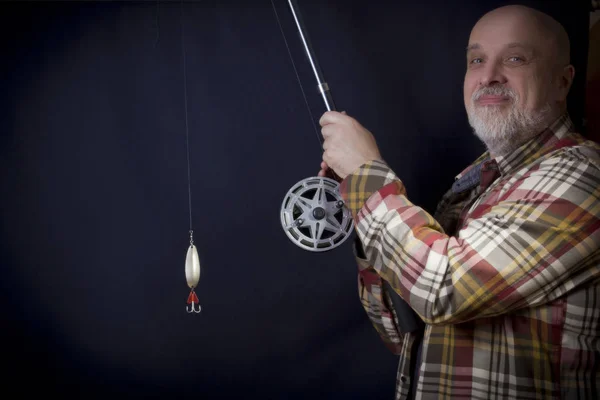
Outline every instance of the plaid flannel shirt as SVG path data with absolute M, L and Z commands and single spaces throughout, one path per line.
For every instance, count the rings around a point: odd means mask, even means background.
M 354 251 L 359 266 L 358 283 L 360 300 L 377 332 L 390 350 L 399 356 L 395 399 L 408 399 L 411 385 L 411 360 L 414 356 L 415 333 L 401 331 L 389 293 L 385 291 L 384 280 L 418 314 L 425 324 L 416 390 L 416 399 L 599 399 L 600 392 L 600 146 L 575 133 L 569 115 L 565 114 L 541 134 L 507 156 L 490 159 L 486 152 L 461 173 L 439 204 L 434 217 L 408 200 L 403 183 L 383 160 L 368 162 L 341 182 L 340 191 L 352 213 L 362 249 Z

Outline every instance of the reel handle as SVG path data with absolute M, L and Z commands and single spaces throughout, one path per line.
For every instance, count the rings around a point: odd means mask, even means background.
M 326 177 L 327 177 L 336 181 L 339 183 L 342 181 L 342 178 L 341 178 L 335 173 L 333 169 L 329 168 L 328 169 L 326 172 Z

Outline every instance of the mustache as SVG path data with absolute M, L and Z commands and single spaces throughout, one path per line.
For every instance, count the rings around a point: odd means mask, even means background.
M 475 101 L 479 100 L 483 96 L 489 95 L 496 96 L 502 96 L 507 97 L 514 100 L 517 97 L 515 92 L 511 89 L 504 86 L 498 85 L 494 85 L 492 86 L 486 86 L 482 87 L 474 92 L 472 96 L 472 100 Z

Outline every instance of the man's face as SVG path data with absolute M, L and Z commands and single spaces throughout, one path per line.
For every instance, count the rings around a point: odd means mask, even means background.
M 464 101 L 470 123 L 479 137 L 490 149 L 500 153 L 504 152 L 516 143 L 520 143 L 538 133 L 547 123 L 554 97 L 552 81 L 552 69 L 549 54 L 550 43 L 538 29 L 525 16 L 514 14 L 492 15 L 482 18 L 472 30 L 467 51 L 467 68 L 464 83 Z

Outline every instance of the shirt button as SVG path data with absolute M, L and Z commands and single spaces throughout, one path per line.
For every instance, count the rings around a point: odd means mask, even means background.
M 406 382 L 407 379 L 406 376 L 402 375 L 400 378 L 401 382 L 404 382 L 402 383 Z

